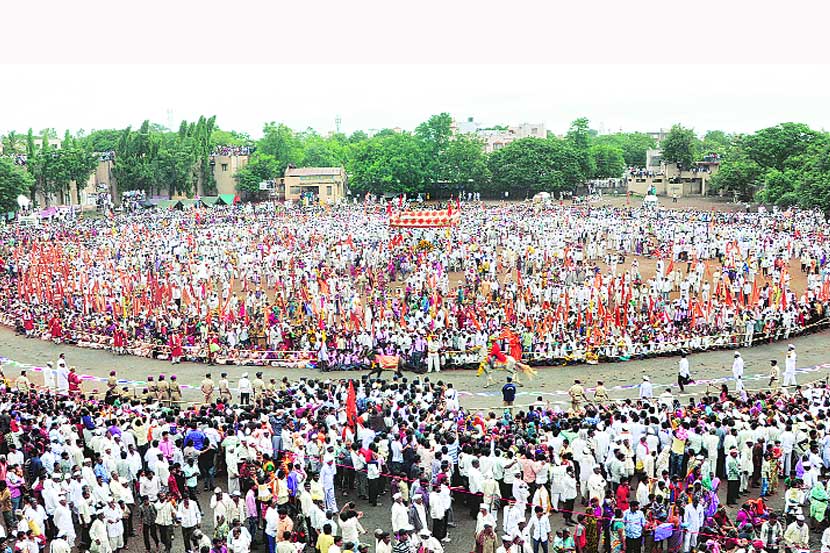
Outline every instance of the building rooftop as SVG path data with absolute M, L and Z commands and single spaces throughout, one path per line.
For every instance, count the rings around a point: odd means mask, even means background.
M 297 168 L 287 168 L 284 175 L 287 177 L 292 176 L 315 176 L 319 175 L 326 176 L 333 176 L 340 175 L 342 171 L 342 167 L 301 167 Z

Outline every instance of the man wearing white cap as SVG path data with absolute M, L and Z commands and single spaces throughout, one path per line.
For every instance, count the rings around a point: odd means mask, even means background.
M 408 510 L 407 509 L 403 502 L 403 496 L 399 493 L 395 493 L 393 496 L 393 502 L 391 510 L 391 519 L 392 531 L 396 534 L 401 531 L 410 529 Z
M 59 530 L 56 538 L 51 541 L 50 546 L 50 553 L 70 553 L 71 549 L 71 543 L 68 541 L 66 536 Z M 72 541 L 74 542 L 74 537 Z
M 423 528 L 418 533 L 421 543 L 422 548 L 424 551 L 428 551 L 432 553 L 443 553 L 444 549 L 439 540 L 435 538 L 427 528 Z
M 62 494 L 59 498 L 59 503 L 54 510 L 53 521 L 55 527 L 58 535 L 63 535 L 70 545 L 74 544 L 76 536 L 75 530 L 72 519 L 72 515 L 68 504 L 66 495 Z
M 409 523 L 414 529 L 419 532 L 425 529 L 428 531 L 428 518 L 426 508 L 424 504 L 422 495 L 417 493 L 413 495 L 413 502 L 409 509 Z
M 496 526 L 495 519 L 494 515 L 489 512 L 486 504 L 483 503 L 479 505 L 479 511 L 477 515 L 476 528 L 475 534 L 477 537 L 484 528 L 486 524 L 495 528 Z
M 795 521 L 788 525 L 784 533 L 784 544 L 790 549 L 797 552 L 805 551 L 809 551 L 809 529 L 805 522 L 804 515 L 798 515 Z
M 334 487 L 334 479 L 337 472 L 337 469 L 334 463 L 334 456 L 326 454 L 323 460 L 323 465 L 320 470 L 319 476 L 319 480 L 323 488 L 325 505 L 327 510 L 337 511 Z
M 788 350 L 785 361 L 785 365 L 784 380 L 783 384 L 785 387 L 790 386 L 797 386 L 796 377 L 796 365 L 797 357 L 794 345 L 790 344 Z
M 744 366 L 744 361 L 741 356 L 740 352 L 735 352 L 734 357 L 732 368 L 732 373 L 736 383 L 736 392 L 741 392 L 744 388 L 743 382 Z
M 233 508 L 232 500 L 228 494 L 222 492 L 221 488 L 217 487 L 214 491 L 214 495 L 211 497 L 209 505 L 212 510 L 214 515 L 214 525 L 216 525 L 220 516 L 228 520 L 229 513 Z
M 502 543 L 503 544 L 496 549 L 496 553 L 510 553 L 511 551 L 513 537 L 509 534 L 505 534 L 501 536 Z

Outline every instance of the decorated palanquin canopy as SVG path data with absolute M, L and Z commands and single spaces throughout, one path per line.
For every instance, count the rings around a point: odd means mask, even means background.
M 460 218 L 460 214 L 457 210 L 447 209 L 440 210 L 425 210 L 403 211 L 390 215 L 389 222 L 390 227 L 407 228 L 422 228 L 449 227 L 456 226 Z

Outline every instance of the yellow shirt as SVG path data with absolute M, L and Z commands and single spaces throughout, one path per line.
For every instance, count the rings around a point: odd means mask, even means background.
M 317 541 L 316 548 L 320 553 L 327 553 L 329 548 L 334 542 L 334 536 L 327 534 L 320 534 Z
M 680 455 L 684 454 L 685 450 L 685 446 L 686 440 L 681 440 L 675 436 L 672 440 L 671 452 Z

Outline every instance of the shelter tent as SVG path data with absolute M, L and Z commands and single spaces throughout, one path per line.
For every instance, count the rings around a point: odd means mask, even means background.
M 240 202 L 239 196 L 235 194 L 220 194 L 218 197 L 224 204 L 229 206 L 234 205 Z

